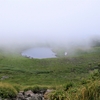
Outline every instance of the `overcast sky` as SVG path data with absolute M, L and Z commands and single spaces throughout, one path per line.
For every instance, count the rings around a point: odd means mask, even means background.
M 88 43 L 89 39 L 93 36 L 97 36 L 100 35 L 100 0 L 0 0 L 0 45 L 3 44 L 10 44 L 14 43 L 18 44 L 23 43 L 50 42 L 59 43 L 74 43 L 79 42 L 79 43 L 83 42 Z

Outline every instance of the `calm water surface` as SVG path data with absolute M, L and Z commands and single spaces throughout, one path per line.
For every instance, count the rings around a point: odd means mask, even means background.
M 26 50 L 22 52 L 22 56 L 25 56 L 31 58 L 36 58 L 40 59 L 45 58 L 56 58 L 55 54 L 56 55 L 51 49 L 52 48 L 43 47 L 39 47 L 37 48 L 33 48 Z

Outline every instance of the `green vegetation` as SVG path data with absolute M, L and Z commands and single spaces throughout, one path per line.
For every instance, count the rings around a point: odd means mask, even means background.
M 100 81 L 96 81 L 94 82 L 89 84 L 83 87 L 80 92 L 78 96 L 76 97 L 78 97 L 77 100 L 100 100 Z
M 52 89 L 53 87 L 54 91 L 50 94 L 49 93 L 48 98 L 50 98 L 50 100 L 100 100 L 100 55 L 100 47 L 96 47 L 89 51 L 85 51 L 79 50 L 76 52 L 78 54 L 73 56 L 68 56 L 64 57 L 60 56 L 59 58 L 41 59 L 31 59 L 20 56 L 19 54 L 5 53 L 2 51 L 0 51 L 0 81 L 2 85 L 0 85 L 0 96 L 3 97 L 14 97 L 18 91 L 22 90 L 26 90 L 30 89 L 33 91 L 37 91 L 44 87 L 44 89 L 50 88 Z M 6 93 L 4 93 L 5 89 L 7 90 Z M 5 84 L 9 84 L 4 87 Z M 62 53 L 58 55 L 60 55 L 63 53 L 61 52 Z
M 24 90 L 25 91 L 31 90 L 33 93 L 39 93 L 40 91 L 44 91 L 44 93 L 47 89 L 47 87 L 37 86 L 32 86 L 30 87 L 25 87 Z
M 16 89 L 10 84 L 6 83 L 0 83 L 0 97 L 5 98 L 12 98 L 16 97 L 17 93 L 18 93 Z

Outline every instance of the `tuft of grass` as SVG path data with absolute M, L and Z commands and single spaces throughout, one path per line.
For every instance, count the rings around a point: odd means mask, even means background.
M 0 82 L 0 97 L 3 98 L 12 98 L 16 97 L 17 93 L 18 93 L 16 89 L 11 85 L 7 83 L 4 83 Z
M 66 92 L 59 90 L 58 90 L 51 92 L 49 95 L 49 99 L 52 100 L 66 100 L 67 96 L 66 98 Z
M 92 83 L 85 86 L 81 89 L 79 94 L 77 94 L 77 100 L 100 100 L 100 81 L 96 81 Z
M 71 82 L 67 83 L 64 87 L 65 92 L 66 91 L 70 89 L 69 88 L 73 87 L 73 83 Z
M 28 87 L 27 87 L 23 90 L 26 91 L 30 90 L 34 93 L 42 93 L 40 92 L 45 93 L 47 89 L 47 87 L 35 86 L 30 86 Z

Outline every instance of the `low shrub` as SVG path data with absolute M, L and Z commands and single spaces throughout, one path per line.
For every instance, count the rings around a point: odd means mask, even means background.
M 49 94 L 49 99 L 52 100 L 66 100 L 66 92 L 59 90 L 55 90 L 57 91 L 53 91 L 53 92 Z
M 99 79 L 100 75 L 100 71 L 98 69 L 94 69 L 94 70 L 90 72 L 91 79 L 94 80 Z
M 100 81 L 95 81 L 97 82 L 94 82 L 90 84 L 87 85 L 81 89 L 80 93 L 77 97 L 77 100 L 100 100 Z
M 30 86 L 32 87 L 28 87 L 23 90 L 26 91 L 30 90 L 34 93 L 38 93 L 42 92 L 42 93 L 46 92 L 47 88 L 48 87 L 44 87 L 34 86 Z
M 74 83 L 71 82 L 67 83 L 64 87 L 65 92 L 66 91 L 74 85 L 72 84 Z
M 16 89 L 11 85 L 7 83 L 0 83 L 0 97 L 3 98 L 12 98 L 16 97 L 17 93 Z
M 89 80 L 82 78 L 84 79 L 80 80 L 81 85 L 83 85 L 87 84 L 91 82 L 91 80 Z

